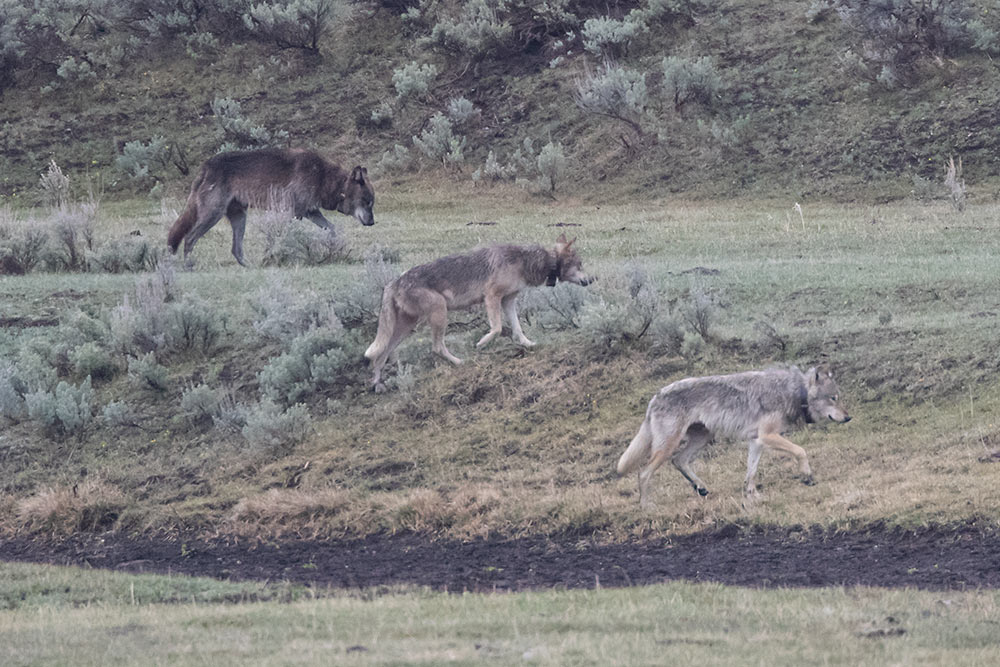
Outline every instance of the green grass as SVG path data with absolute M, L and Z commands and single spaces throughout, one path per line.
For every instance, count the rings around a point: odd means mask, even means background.
M 558 591 L 492 595 L 438 594 L 418 590 L 373 596 L 336 594 L 315 599 L 297 596 L 288 602 L 265 601 L 225 604 L 269 592 L 265 587 L 166 577 L 116 575 L 46 566 L 3 565 L 5 609 L 0 611 L 0 655 L 5 665 L 228 664 L 512 664 L 762 664 L 779 665 L 994 664 L 997 649 L 996 622 L 1000 597 L 997 593 L 893 591 L 858 588 L 758 590 L 679 582 L 631 589 Z M 44 588 L 66 590 L 60 594 L 38 593 Z
M 456 536 L 537 533 L 593 533 L 610 538 L 672 530 L 684 532 L 731 521 L 842 526 L 881 520 L 908 525 L 996 515 L 999 467 L 978 461 L 995 449 L 1000 426 L 1000 393 L 994 380 L 1000 357 L 995 331 L 1000 304 L 996 295 L 997 206 L 980 203 L 959 214 L 942 205 L 847 206 L 807 203 L 800 216 L 789 201 L 647 202 L 597 208 L 578 202 L 539 203 L 514 190 L 472 190 L 439 206 L 436 193 L 397 193 L 380 200 L 376 227 L 364 228 L 337 217 L 357 256 L 375 241 L 401 253 L 400 270 L 440 255 L 496 241 L 552 242 L 563 230 L 576 237 L 585 268 L 601 278 L 589 291 L 612 302 L 621 298 L 626 267 L 642 265 L 666 304 L 679 311 L 699 289 L 715 302 L 711 337 L 698 357 L 659 357 L 641 341 L 603 350 L 578 329 L 556 331 L 525 324 L 540 346 L 525 353 L 504 337 L 479 352 L 473 347 L 486 325 L 480 310 L 453 314 L 448 346 L 468 363 L 457 368 L 433 360 L 424 328 L 399 348 L 408 379 L 400 389 L 379 397 L 367 391 L 365 367 L 354 365 L 343 383 L 309 396 L 315 433 L 296 447 L 266 451 L 249 448 L 240 436 L 190 424 L 178 414 L 182 391 L 194 383 L 229 384 L 242 400 L 257 401 L 256 372 L 280 349 L 253 341 L 249 297 L 278 281 L 335 301 L 352 289 L 364 289 L 364 269 L 360 262 L 309 268 L 239 268 L 228 252 L 229 231 L 223 222 L 196 247 L 197 270 L 177 273 L 180 291 L 211 303 L 230 321 L 222 346 L 211 358 L 193 352 L 168 358 L 169 388 L 163 394 L 133 388 L 122 374 L 96 388 L 95 409 L 112 400 L 127 401 L 139 413 L 138 427 L 111 428 L 95 423 L 79 438 L 56 438 L 30 422 L 11 425 L 2 443 L 7 471 L 0 489 L 8 529 L 24 525 L 26 503 L 48 489 L 66 490 L 81 479 L 82 470 L 126 499 L 115 524 L 122 528 L 209 526 L 244 533 L 340 534 L 415 529 Z M 854 420 L 846 426 L 802 430 L 791 436 L 808 450 L 819 485 L 802 487 L 790 462 L 767 456 L 760 469 L 766 500 L 751 510 L 742 509 L 739 492 L 744 466 L 743 445 L 712 447 L 697 465 L 712 494 L 699 499 L 674 470 L 665 467 L 655 481 L 656 513 L 638 511 L 634 479 L 617 479 L 612 471 L 656 389 L 685 375 L 736 371 L 776 362 L 832 364 Z M 66 317 L 79 307 L 97 314 L 121 301 L 136 281 L 135 275 L 33 274 L 0 279 L 1 310 L 13 317 Z M 97 232 L 102 239 L 137 228 L 162 236 L 170 218 L 156 210 L 121 203 L 107 208 Z M 0 346 L 12 353 L 31 340 L 59 335 L 52 326 L 9 330 Z M 252 262 L 262 243 L 252 225 L 246 243 Z

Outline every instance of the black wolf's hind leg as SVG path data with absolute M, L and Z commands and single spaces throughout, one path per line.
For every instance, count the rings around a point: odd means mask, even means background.
M 233 234 L 232 249 L 232 254 L 241 266 L 247 266 L 243 256 L 243 242 L 246 224 L 246 208 L 234 199 L 229 205 L 227 209 L 226 215 L 230 222 Z

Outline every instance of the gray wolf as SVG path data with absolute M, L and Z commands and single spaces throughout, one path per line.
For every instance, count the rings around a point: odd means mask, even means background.
M 744 491 L 749 498 L 757 494 L 754 480 L 759 461 L 765 448 L 797 458 L 803 483 L 812 485 L 813 478 L 805 451 L 781 435 L 795 424 L 831 421 L 845 423 L 852 419 L 838 403 L 838 389 L 831 371 L 824 367 L 813 367 L 804 373 L 793 366 L 732 374 L 682 379 L 661 389 L 650 401 L 643 424 L 617 463 L 618 474 L 624 475 L 644 465 L 639 473 L 640 506 L 650 507 L 650 478 L 668 458 L 700 495 L 707 495 L 707 489 L 690 467 L 692 458 L 717 435 L 749 441 L 749 450 Z
M 168 233 L 168 245 L 175 253 L 183 240 L 186 259 L 197 241 L 225 215 L 230 221 L 233 234 L 232 253 L 238 262 L 245 266 L 242 246 L 246 221 L 246 211 L 249 206 L 265 208 L 288 207 L 296 218 L 307 218 L 323 229 L 333 230 L 333 226 L 320 212 L 321 207 L 355 217 L 363 226 L 373 225 L 374 192 L 365 167 L 357 166 L 349 173 L 313 151 L 301 149 L 263 149 L 250 151 L 220 153 L 208 159 L 202 166 L 191 188 L 186 207 Z
M 381 372 L 387 360 L 399 343 L 422 321 L 429 321 L 432 337 L 432 351 L 455 365 L 463 362 L 448 351 L 444 339 L 448 311 L 485 303 L 490 329 L 477 343 L 477 348 L 486 345 L 502 330 L 502 313 L 506 316 L 515 342 L 529 347 L 535 344 L 524 335 L 518 319 L 516 300 L 519 292 L 526 287 L 546 284 L 553 287 L 559 280 L 585 286 L 596 280 L 584 274 L 581 261 L 572 246 L 575 241 L 567 241 L 563 233 L 552 249 L 537 245 L 527 246 L 500 244 L 478 249 L 466 254 L 454 254 L 410 269 L 386 287 L 383 293 L 376 337 L 365 353 L 373 368 L 373 385 L 376 391 L 382 391 Z

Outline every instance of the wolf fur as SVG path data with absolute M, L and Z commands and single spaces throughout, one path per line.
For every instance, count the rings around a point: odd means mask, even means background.
M 804 373 L 793 366 L 725 375 L 690 378 L 677 381 L 661 389 L 649 403 L 644 421 L 617 464 L 618 474 L 623 475 L 642 467 L 638 476 L 641 506 L 650 508 L 650 481 L 653 474 L 668 458 L 700 495 L 707 495 L 708 490 L 690 467 L 693 457 L 717 435 L 749 441 L 749 450 L 744 491 L 748 497 L 757 494 L 754 480 L 759 461 L 765 448 L 797 458 L 803 483 L 812 484 L 813 478 L 805 450 L 781 436 L 785 431 L 802 422 L 849 422 L 851 417 L 838 403 L 838 388 L 828 368 L 813 367 Z
M 520 344 L 529 347 L 535 344 L 524 335 L 518 319 L 516 301 L 518 293 L 526 287 L 546 284 L 553 286 L 558 280 L 586 286 L 595 280 L 585 274 L 580 260 L 565 235 L 560 235 L 553 250 L 537 245 L 526 246 L 501 244 L 475 250 L 469 253 L 451 255 L 411 269 L 384 288 L 376 337 L 365 353 L 373 369 L 373 385 L 376 391 L 382 391 L 381 373 L 389 357 L 397 346 L 421 321 L 428 320 L 432 335 L 432 351 L 456 365 L 463 362 L 447 350 L 444 340 L 448 311 L 485 303 L 490 329 L 477 343 L 477 348 L 486 345 L 502 330 L 502 312 L 510 325 L 513 339 Z
M 175 253 L 183 240 L 185 259 L 191 253 L 196 242 L 225 215 L 231 223 L 233 235 L 232 253 L 238 262 L 245 266 L 242 247 L 248 207 L 289 208 L 297 218 L 307 218 L 323 229 L 333 230 L 333 226 L 320 211 L 321 207 L 355 217 L 363 226 L 373 225 L 374 192 L 365 167 L 357 166 L 349 173 L 313 151 L 301 149 L 262 149 L 251 151 L 222 153 L 209 158 L 202 166 L 191 188 L 185 208 L 168 233 L 168 246 Z

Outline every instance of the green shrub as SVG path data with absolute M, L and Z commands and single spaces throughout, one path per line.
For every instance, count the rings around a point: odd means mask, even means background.
M 251 446 L 258 449 L 271 449 L 295 445 L 305 440 L 312 431 L 311 418 L 307 407 L 300 403 L 285 409 L 272 401 L 264 400 L 253 409 L 247 410 L 246 423 L 240 432 Z
M 278 343 L 287 348 L 300 335 L 317 328 L 337 329 L 342 325 L 335 312 L 334 305 L 328 300 L 322 299 L 313 291 L 293 288 L 279 278 L 259 290 L 249 304 L 255 315 L 251 322 L 253 330 L 266 342 Z
M 0 237 L 0 275 L 23 275 L 29 273 L 41 263 L 45 249 L 49 242 L 48 233 L 43 229 L 28 225 L 21 229 L 9 233 Z
M 39 186 L 43 203 L 57 209 L 68 206 L 70 202 L 70 181 L 57 164 L 54 159 L 50 159 L 47 171 L 40 176 Z
M 25 388 L 24 384 L 17 375 L 16 367 L 10 361 L 0 365 L 0 416 L 15 420 L 20 419 L 25 413 L 26 409 L 24 400 Z
M 197 352 L 204 355 L 210 355 L 218 346 L 226 334 L 227 324 L 226 313 L 209 303 L 195 297 L 186 296 L 178 303 L 170 304 L 166 312 L 165 331 L 166 342 L 164 349 L 168 352 Z
M 537 158 L 537 166 L 539 174 L 539 188 L 551 193 L 555 191 L 558 183 L 562 182 L 566 171 L 566 160 L 561 143 L 548 142 L 540 151 Z
M 106 349 L 96 342 L 87 342 L 72 349 L 68 355 L 74 371 L 79 377 L 88 376 L 99 380 L 112 378 L 119 369 Z
M 127 374 L 130 384 L 137 388 L 143 389 L 148 388 L 158 392 L 165 392 L 168 386 L 167 370 L 164 366 L 158 363 L 153 352 L 149 352 L 139 357 L 129 357 Z
M 257 125 L 244 116 L 240 103 L 234 99 L 216 97 L 211 104 L 213 114 L 216 127 L 216 134 L 221 143 L 220 151 L 231 150 L 241 150 L 282 145 L 287 145 L 289 138 L 288 132 L 281 130 L 273 132 L 263 126 Z
M 710 103 L 723 87 L 722 79 L 711 57 L 690 58 L 670 56 L 663 59 L 661 63 L 663 74 L 663 93 L 677 111 L 688 102 Z
M 300 224 L 289 224 L 284 227 L 284 232 L 273 237 L 266 243 L 262 263 L 266 266 L 283 266 L 296 265 L 315 266 L 341 262 L 349 258 L 350 252 L 347 239 L 335 230 L 321 229 L 314 226 L 304 226 Z
M 447 117 L 440 113 L 436 113 L 429 121 L 429 127 L 424 129 L 419 137 L 413 135 L 412 140 L 415 147 L 424 155 L 432 161 L 440 162 L 446 166 L 458 166 L 464 161 L 464 151 L 467 141 L 466 136 L 456 136 L 453 131 L 452 123 Z
M 109 241 L 101 245 L 95 251 L 88 253 L 86 259 L 88 271 L 118 274 L 126 272 L 143 272 L 153 270 L 164 254 L 164 250 L 159 244 L 155 244 L 146 238 L 138 236 L 130 236 L 123 238 Z
M 289 405 L 322 389 L 343 381 L 343 375 L 352 364 L 357 364 L 362 358 L 362 351 L 357 339 L 341 328 L 319 328 L 308 331 L 294 339 L 288 351 L 270 361 L 257 375 L 261 393 L 267 400 Z
M 585 50 L 593 54 L 613 58 L 627 56 L 632 40 L 647 28 L 644 23 L 636 19 L 635 15 L 631 14 L 624 19 L 616 19 L 606 16 L 587 19 L 584 23 L 581 33 Z
M 88 252 L 93 250 L 94 232 L 99 206 L 95 200 L 84 204 L 65 204 L 54 210 L 49 226 L 49 244 L 42 257 L 43 262 L 49 271 L 80 271 L 86 269 L 86 259 Z
M 336 22 L 345 18 L 349 8 L 346 0 L 280 0 L 251 5 L 248 12 L 243 15 L 244 24 L 253 34 L 275 43 L 282 48 L 300 48 L 317 52 L 322 40 L 328 36 Z
M 64 434 L 73 434 L 82 435 L 83 430 L 92 419 L 92 408 L 93 392 L 89 375 L 78 387 L 63 381 L 59 382 L 54 392 L 42 390 L 25 394 L 25 402 L 29 418 Z
M 136 417 L 131 407 L 126 402 L 112 401 L 105 405 L 102 411 L 102 418 L 106 425 L 113 427 L 136 426 Z
M 218 391 L 202 383 L 197 385 L 193 385 L 183 391 L 180 408 L 184 417 L 194 424 L 212 422 L 220 413 L 220 397 Z
M 649 100 L 644 73 L 608 62 L 596 71 L 587 70 L 584 75 L 576 80 L 574 98 L 576 105 L 585 112 L 599 116 L 613 118 L 627 125 L 634 133 L 636 138 L 642 140 L 646 134 L 642 124 L 647 121 L 647 107 Z
M 423 97 L 427 95 L 431 84 L 439 72 L 435 65 L 427 63 L 421 64 L 413 61 L 394 70 L 392 76 L 393 85 L 396 91 L 397 99 L 403 101 L 411 97 Z
M 381 246 L 371 246 L 364 255 L 364 272 L 361 278 L 351 282 L 349 289 L 341 294 L 335 306 L 337 316 L 346 327 L 353 329 L 360 327 L 372 328 L 378 319 L 383 292 L 385 287 L 399 276 L 400 272 L 395 265 L 399 260 L 398 253 Z
M 489 53 L 503 53 L 511 44 L 513 30 L 499 9 L 506 3 L 495 3 L 484 0 L 469 0 L 458 4 L 459 10 L 455 15 L 439 15 L 426 42 L 435 47 L 462 56 L 482 56 Z

